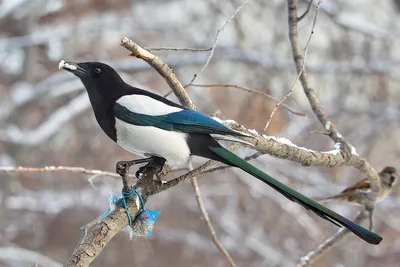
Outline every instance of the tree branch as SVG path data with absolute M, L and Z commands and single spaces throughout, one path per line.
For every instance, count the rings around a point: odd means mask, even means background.
M 76 167 L 56 166 L 46 166 L 42 168 L 22 167 L 0 167 L 0 172 L 7 173 L 33 173 L 54 172 L 62 172 L 79 173 L 97 176 L 108 176 L 117 178 L 121 177 L 118 174 L 110 172 L 97 170 L 93 170 L 87 169 L 80 167 Z
M 314 250 L 310 252 L 305 256 L 301 258 L 297 265 L 297 267 L 303 267 L 312 266 L 312 264 L 324 254 L 332 248 L 338 243 L 342 240 L 350 233 L 352 233 L 346 228 L 340 228 L 334 235 L 327 239 L 320 245 Z M 368 216 L 367 215 L 368 212 L 364 209 L 362 209 L 354 220 L 355 223 L 359 224 L 363 222 Z
M 206 62 L 199 72 L 199 74 L 195 73 L 193 77 L 189 84 L 184 87 L 190 86 L 193 82 L 194 82 L 198 75 L 199 75 L 206 69 L 214 54 L 217 44 L 219 40 L 219 37 L 222 31 L 224 31 L 227 25 L 236 17 L 239 12 L 250 0 L 245 0 L 235 11 L 233 15 L 226 20 L 222 27 L 218 29 L 216 34 L 215 37 L 209 57 L 208 57 Z
M 103 219 L 90 230 L 87 235 L 84 236 L 79 243 L 68 260 L 63 266 L 69 266 L 80 267 L 89 266 L 92 261 L 100 254 L 102 250 L 114 236 L 122 230 L 122 228 L 128 224 L 128 220 L 125 211 L 120 211 L 119 209 L 115 209 L 110 215 Z M 128 200 L 128 204 L 130 213 L 134 219 L 139 213 L 138 205 L 134 204 L 132 200 Z
M 82 239 L 81 239 L 68 260 L 63 266 L 77 266 L 81 267 L 85 266 L 89 266 L 92 261 L 98 256 L 111 239 L 125 227 L 128 223 L 128 218 L 126 214 L 126 210 L 121 208 L 117 208 L 86 232 Z M 152 193 L 155 187 L 159 182 L 153 179 L 156 170 L 149 170 L 145 173 L 143 173 L 142 177 L 134 186 L 141 195 L 144 201 L 146 202 L 148 198 Z M 127 199 L 127 208 L 132 220 L 138 216 L 142 208 L 140 201 L 135 193 L 131 198 Z
M 301 77 L 305 71 L 305 67 L 308 50 L 312 36 L 314 32 L 315 27 L 318 14 L 318 8 L 315 13 L 314 20 L 312 27 L 306 46 L 304 50 L 304 59 L 301 65 L 301 69 L 299 71 L 298 69 L 298 74 L 292 86 L 289 91 L 276 105 L 274 109 L 270 115 L 268 120 L 264 129 L 264 131 L 266 131 L 275 113 L 276 112 L 280 105 L 282 105 L 287 98 L 290 97 L 297 82 Z M 310 8 L 312 1 L 310 1 L 309 5 L 306 12 L 305 12 L 304 16 L 307 14 Z M 298 22 L 303 18 L 302 17 L 298 18 L 297 19 L 297 23 Z M 320 5 L 316 6 L 319 7 L 319 6 Z
M 121 41 L 121 45 L 130 51 L 131 51 L 131 56 L 134 56 L 143 60 L 151 66 L 164 78 L 175 94 L 178 98 L 181 104 L 187 107 L 194 109 L 194 105 L 181 84 L 174 74 L 172 69 L 169 68 L 166 64 L 162 62 L 160 58 L 147 51 L 128 38 L 124 37 Z M 165 78 L 169 76 L 171 78 Z
M 213 225 L 205 207 L 203 202 L 197 180 L 197 177 L 193 177 L 191 180 L 192 182 L 192 186 L 194 190 L 196 196 L 196 200 L 202 215 L 204 219 L 212 237 L 212 241 L 224 256 L 227 260 L 230 266 L 233 267 L 237 267 L 228 251 L 226 250 L 220 242 L 217 236 Z M 191 163 L 189 165 L 191 171 L 192 168 Z
M 306 17 L 306 16 L 310 10 L 312 4 L 314 0 L 309 0 L 309 2 L 306 10 L 302 15 L 297 18 L 297 22 L 299 22 Z
M 144 49 L 150 52 L 153 51 L 177 51 L 175 52 L 181 51 L 198 52 L 204 52 L 212 50 L 212 47 L 206 48 L 183 48 L 165 47 L 145 47 Z
M 191 84 L 190 86 L 194 87 L 198 87 L 211 88 L 216 87 L 231 88 L 235 88 L 243 91 L 252 93 L 256 94 L 260 94 L 278 103 L 281 102 L 281 101 L 266 93 L 262 91 L 242 86 L 240 86 L 232 84 Z M 288 106 L 282 102 L 282 106 L 286 109 L 293 114 L 301 116 L 305 116 L 305 114 L 301 112 L 293 110 Z
M 351 161 L 354 156 L 351 151 L 352 146 L 348 143 L 338 131 L 333 123 L 329 119 L 318 100 L 315 94 L 315 90 L 310 86 L 307 73 L 304 67 L 304 57 L 302 56 L 299 41 L 298 30 L 297 25 L 298 21 L 297 14 L 297 0 L 288 0 L 288 11 L 289 33 L 289 37 L 291 45 L 294 62 L 296 66 L 297 72 L 300 76 L 300 81 L 306 96 L 315 115 L 334 142 L 340 144 L 340 151 L 345 161 Z M 380 187 L 378 174 L 366 160 L 362 160 L 358 164 L 354 165 L 362 171 L 366 173 L 371 182 L 371 187 L 375 194 L 379 191 Z M 319 0 L 316 7 L 318 8 L 323 1 Z M 315 17 L 313 25 L 315 25 Z

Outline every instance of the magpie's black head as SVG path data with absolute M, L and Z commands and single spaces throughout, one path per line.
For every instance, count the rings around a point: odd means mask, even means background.
M 87 90 L 90 98 L 94 97 L 102 99 L 106 99 L 110 101 L 116 101 L 119 97 L 123 96 L 128 85 L 126 84 L 115 70 L 107 64 L 99 62 L 67 62 L 63 60 L 59 63 L 59 69 L 63 69 L 79 77 Z

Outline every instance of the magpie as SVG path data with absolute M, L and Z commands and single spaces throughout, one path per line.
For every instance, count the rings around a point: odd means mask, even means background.
M 343 226 L 367 242 L 373 244 L 380 244 L 382 237 L 366 229 L 283 184 L 242 159 L 220 145 L 214 135 L 238 137 L 248 136 L 240 132 L 231 129 L 214 119 L 200 112 L 186 108 L 154 93 L 134 87 L 124 82 L 118 73 L 109 65 L 99 62 L 66 62 L 62 60 L 59 64 L 59 69 L 63 69 L 79 77 L 87 91 L 97 122 L 109 138 L 126 150 L 144 158 L 134 163 L 141 163 L 148 162 L 159 166 L 160 170 L 166 162 L 172 166 L 178 166 L 186 163 L 191 155 L 199 156 L 239 168 L 270 186 L 290 200 L 296 202 L 339 227 Z

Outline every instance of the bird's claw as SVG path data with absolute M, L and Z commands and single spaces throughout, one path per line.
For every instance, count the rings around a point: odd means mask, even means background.
M 164 165 L 160 171 L 158 172 L 157 177 L 157 178 L 161 180 L 161 177 L 166 176 L 169 172 L 171 169 L 171 167 L 169 165 L 165 164 Z
M 147 170 L 147 166 L 146 168 L 147 165 L 141 167 L 136 171 L 135 175 L 137 179 L 140 179 L 142 174 Z
M 136 173 L 135 176 L 138 178 L 136 179 L 140 179 L 143 174 L 148 172 L 152 172 L 157 174 L 162 171 L 162 166 L 159 166 L 159 165 L 152 162 L 150 162 L 144 166 L 140 167 Z

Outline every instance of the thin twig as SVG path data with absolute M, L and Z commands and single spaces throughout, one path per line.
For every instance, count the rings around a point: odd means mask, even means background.
M 236 17 L 239 12 L 250 0 L 245 0 L 236 10 L 232 16 L 228 18 L 222 26 L 222 27 L 217 30 L 209 57 L 208 57 L 206 62 L 198 74 L 196 72 L 193 77 L 189 84 L 185 85 L 185 88 L 191 85 L 195 80 L 207 67 L 213 56 L 220 36 L 221 32 L 225 30 L 226 26 Z
M 310 10 L 312 4 L 314 0 L 309 0 L 309 3 L 306 10 L 302 15 L 297 18 L 297 22 L 299 22 L 303 19 L 304 19 L 306 15 L 307 15 Z
M 289 91 L 275 106 L 275 107 L 271 113 L 264 128 L 264 132 L 265 131 L 267 130 L 270 123 L 271 122 L 274 115 L 278 109 L 286 100 L 293 92 L 294 87 L 296 84 L 299 78 L 300 74 L 299 74 L 294 82 L 291 87 Z
M 193 177 L 197 176 L 203 171 L 209 167 L 214 165 L 216 162 L 212 160 L 208 160 L 207 162 L 194 169 L 193 170 L 186 173 L 165 183 L 162 183 L 157 189 L 153 190 L 153 194 L 156 194 L 162 191 L 166 190 L 179 184 Z
M 329 137 L 329 134 L 325 131 L 316 130 L 312 130 L 311 132 L 310 130 L 310 134 L 315 134 L 328 135 Z
M 0 167 L 0 172 L 7 173 L 34 173 L 55 172 L 64 172 L 79 173 L 98 176 L 107 176 L 119 178 L 120 177 L 118 174 L 110 172 L 97 170 L 93 170 L 87 169 L 80 167 L 76 167 L 56 166 L 47 166 L 42 168 L 26 167 Z
M 208 169 L 207 169 L 199 174 L 199 176 L 202 175 L 210 173 L 227 169 L 234 167 L 232 166 L 227 165 L 224 165 L 216 167 Z M 245 157 L 244 159 L 245 161 L 249 161 L 253 159 L 255 159 L 265 154 L 258 152 L 256 152 L 251 155 Z
M 182 48 L 164 47 L 144 47 L 144 49 L 150 52 L 153 51 L 181 51 L 198 52 L 202 52 L 211 51 L 212 49 L 212 47 L 206 48 Z
M 314 250 L 310 252 L 305 256 L 301 258 L 297 265 L 297 267 L 303 267 L 312 266 L 313 263 L 324 254 L 332 248 L 339 242 L 345 238 L 349 233 L 352 233 L 346 228 L 340 228 L 334 235 L 327 239 L 320 245 Z M 366 216 L 367 211 L 365 210 L 361 210 L 357 216 L 354 221 L 355 223 L 359 224 L 368 217 Z
M 202 199 L 196 176 L 191 179 L 192 185 L 194 191 L 196 196 L 196 200 L 201 213 L 204 219 L 212 237 L 213 242 L 220 251 L 225 257 L 231 267 L 237 267 L 228 251 L 226 250 L 220 242 L 217 236 L 213 225 L 211 221 Z M 189 170 L 193 169 L 191 162 L 189 162 Z
M 265 132 L 271 122 L 273 117 L 280 105 L 282 105 L 286 100 L 293 92 L 293 90 L 298 81 L 305 70 L 305 66 L 309 47 L 311 39 L 314 33 L 314 30 L 316 23 L 318 15 L 319 5 L 321 1 L 319 1 L 317 7 L 315 14 L 313 23 L 309 37 L 304 50 L 304 61 L 302 62 L 302 66 L 300 71 L 299 72 L 289 91 L 282 99 L 282 100 L 277 103 L 274 109 L 270 115 L 268 120 L 264 129 Z M 312 0 L 311 0 L 307 12 L 306 10 L 307 13 L 310 8 L 311 4 Z
M 265 96 L 276 102 L 280 102 L 281 101 L 266 93 L 265 92 L 246 87 L 232 84 L 192 84 L 189 86 L 198 87 L 210 88 L 214 87 L 233 88 L 234 88 L 248 92 L 258 94 L 264 95 Z M 286 104 L 282 104 L 282 106 L 290 112 L 296 115 L 303 116 L 305 116 L 305 114 L 301 112 L 296 111 L 292 109 L 288 106 Z

